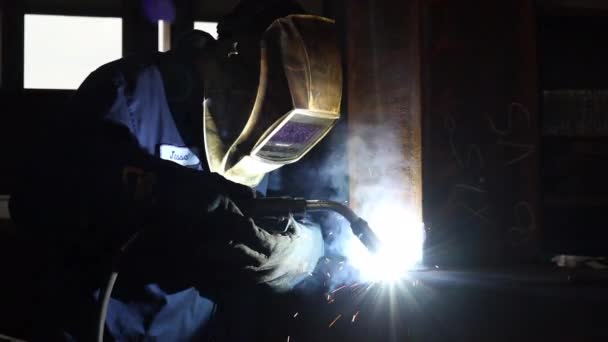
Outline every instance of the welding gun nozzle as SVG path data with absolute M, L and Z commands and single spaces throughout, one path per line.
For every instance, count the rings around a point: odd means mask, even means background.
M 359 239 L 371 252 L 376 253 L 380 250 L 380 241 L 376 235 L 373 231 L 369 226 L 367 222 L 361 218 L 359 218 L 351 223 L 351 228 L 353 232 Z

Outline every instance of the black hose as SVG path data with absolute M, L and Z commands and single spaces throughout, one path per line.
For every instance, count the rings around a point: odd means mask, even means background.
M 327 200 L 307 200 L 299 198 L 283 197 L 266 198 L 256 199 L 238 205 L 243 207 L 243 212 L 247 215 L 256 218 L 270 217 L 281 218 L 292 216 L 296 217 L 305 215 L 306 212 L 327 211 L 332 211 L 337 213 L 344 217 L 349 223 L 353 232 L 370 251 L 377 252 L 380 248 L 380 242 L 376 235 L 365 220 L 361 219 L 353 210 L 346 205 L 338 202 Z
M 379 251 L 380 247 L 380 242 L 373 230 L 369 227 L 368 223 L 357 215 L 355 213 L 352 209 L 342 203 L 325 200 L 306 200 L 306 207 L 308 211 L 321 211 L 330 210 L 336 212 L 344 217 L 349 222 L 354 235 L 358 237 L 361 242 L 371 251 L 375 253 Z
M 354 213 L 354 211 L 347 206 L 338 202 L 326 200 L 306 200 L 306 209 L 309 211 L 323 211 L 330 210 L 336 212 L 348 220 L 351 225 L 360 218 Z

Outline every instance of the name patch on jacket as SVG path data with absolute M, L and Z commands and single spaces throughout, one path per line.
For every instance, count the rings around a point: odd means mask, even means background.
M 190 149 L 186 147 L 181 147 L 170 145 L 162 144 L 164 145 L 160 145 L 160 158 L 166 160 L 171 161 L 183 166 L 192 166 L 199 165 L 200 161 L 196 154 Z

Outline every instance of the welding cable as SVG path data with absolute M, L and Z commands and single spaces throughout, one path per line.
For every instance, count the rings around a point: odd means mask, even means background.
M 97 342 L 103 342 L 104 336 L 105 327 L 105 323 L 111 295 L 114 286 L 118 276 L 118 272 L 114 270 L 111 274 L 104 290 L 103 294 L 103 298 L 101 304 L 100 312 L 97 330 Z
M 23 340 L 22 340 L 12 337 L 6 335 L 0 334 L 0 341 L 4 341 L 5 340 L 11 342 L 28 342 Z
M 140 235 L 142 231 L 140 230 L 133 234 L 120 248 L 113 259 L 112 266 L 112 271 L 104 289 L 100 296 L 102 298 L 99 315 L 97 330 L 97 342 L 103 342 L 104 338 L 105 326 L 106 319 L 112 292 L 118 277 L 118 267 L 121 259 L 131 245 Z

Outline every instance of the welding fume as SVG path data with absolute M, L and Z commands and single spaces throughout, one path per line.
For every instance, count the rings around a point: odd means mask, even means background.
M 24 173 L 10 200 L 11 216 L 37 247 L 41 269 L 39 285 L 39 311 L 34 316 L 31 340 L 145 340 L 184 341 L 202 339 L 246 341 L 256 334 L 255 311 L 265 303 L 256 303 L 251 290 L 261 286 L 276 292 L 289 291 L 312 272 L 325 251 L 319 225 L 299 218 L 310 211 L 329 210 L 344 215 L 363 248 L 378 249 L 379 241 L 366 222 L 343 204 L 320 199 L 264 198 L 270 179 L 282 166 L 298 161 L 332 130 L 339 118 L 342 89 L 341 60 L 334 21 L 308 14 L 293 0 L 243 0 L 218 23 L 218 40 L 199 30 L 185 35 L 171 51 L 125 57 L 94 70 L 76 91 L 59 134 L 49 141 L 48 151 L 64 151 L 68 146 L 70 153 L 46 153 Z M 45 173 L 35 172 L 39 165 L 45 165 Z M 52 193 L 54 201 L 40 203 Z

